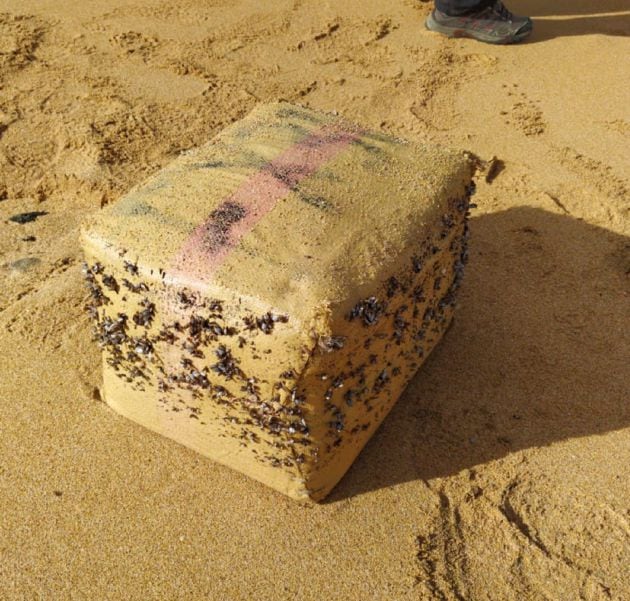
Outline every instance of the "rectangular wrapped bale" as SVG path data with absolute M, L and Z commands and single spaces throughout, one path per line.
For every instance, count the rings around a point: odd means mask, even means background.
M 357 127 L 339 117 L 281 103 L 262 106 L 200 148 L 186 153 L 113 205 L 99 212 L 82 231 L 91 312 L 104 356 L 103 397 L 118 413 L 295 498 L 323 499 L 345 473 L 449 325 L 466 255 L 467 215 L 472 169 L 463 154 L 432 146 L 410 143 Z

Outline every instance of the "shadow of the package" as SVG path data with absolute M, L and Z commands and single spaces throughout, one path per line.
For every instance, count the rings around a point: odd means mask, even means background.
M 472 219 L 470 259 L 453 327 L 418 373 L 383 424 L 331 496 L 328 503 L 405 482 L 450 475 L 520 450 L 548 445 L 558 441 L 616 430 L 630 425 L 627 384 L 630 380 L 629 344 L 630 302 L 627 285 L 630 268 L 630 239 L 572 218 L 532 208 L 517 208 Z

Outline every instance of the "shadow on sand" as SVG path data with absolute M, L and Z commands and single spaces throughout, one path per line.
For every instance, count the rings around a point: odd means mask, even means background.
M 517 14 L 530 15 L 534 21 L 534 31 L 527 43 L 535 43 L 558 37 L 595 34 L 618 36 L 630 36 L 630 6 L 626 0 L 580 0 L 560 2 L 551 2 L 547 0 L 506 0 L 507 6 Z
M 408 481 L 447 476 L 523 449 L 540 447 L 568 439 L 602 433 L 630 426 L 630 409 L 627 386 L 630 381 L 630 346 L 627 333 L 630 320 L 630 295 L 627 287 L 630 268 L 630 239 L 567 216 L 524 207 L 471 219 L 471 256 L 454 325 L 409 386 L 384 423 L 329 498 L 328 503 Z

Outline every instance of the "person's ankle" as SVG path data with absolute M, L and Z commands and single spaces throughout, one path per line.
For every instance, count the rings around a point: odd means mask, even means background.
M 456 8 L 449 6 L 444 6 L 436 2 L 435 5 L 435 10 L 442 15 L 450 17 L 458 17 L 476 13 L 484 9 L 493 4 L 495 0 L 483 0 L 471 8 Z

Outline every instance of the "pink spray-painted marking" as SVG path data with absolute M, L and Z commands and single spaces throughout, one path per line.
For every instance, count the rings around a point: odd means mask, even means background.
M 326 126 L 314 132 L 279 155 L 246 181 L 235 191 L 224 199 L 205 221 L 195 229 L 174 258 L 169 274 L 181 283 L 202 287 L 244 236 L 267 214 L 272 210 L 279 200 L 287 196 L 298 183 L 315 172 L 325 163 L 362 135 L 361 131 L 352 132 L 333 126 Z M 163 354 L 166 372 L 177 372 L 182 353 L 172 345 L 165 345 Z M 173 299 L 167 300 L 172 291 L 164 298 L 163 315 L 175 319 L 186 319 L 184 312 Z M 166 411 L 158 411 L 163 434 L 174 437 L 178 427 Z M 198 420 L 190 420 L 191 426 Z
M 302 180 L 316 172 L 322 165 L 360 137 L 361 132 L 352 132 L 331 126 L 325 126 L 283 152 L 242 184 L 211 213 L 207 220 L 196 228 L 174 259 L 172 273 L 180 279 L 193 283 L 204 284 L 226 259 L 237 244 L 283 198 Z

